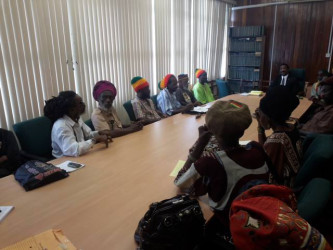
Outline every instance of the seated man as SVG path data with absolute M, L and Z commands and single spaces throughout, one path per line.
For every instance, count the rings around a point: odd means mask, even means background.
M 104 142 L 107 144 L 109 139 L 111 138 L 109 133 L 104 131 L 93 131 L 84 123 L 80 117 L 85 111 L 85 105 L 80 96 L 73 91 L 61 91 L 58 96 L 46 101 L 46 104 L 44 108 L 44 115 L 50 119 L 53 124 L 51 135 L 52 145 L 52 155 L 57 158 L 64 156 L 74 156 L 76 157 L 89 151 L 92 146 L 97 142 Z
M 142 123 L 144 125 L 152 123 L 158 121 L 164 116 L 160 111 L 156 110 L 155 106 L 153 102 L 150 98 L 150 91 L 149 84 L 146 79 L 143 78 L 139 76 L 135 76 L 131 81 L 132 86 L 137 93 L 137 97 L 131 101 L 136 119 Z
M 177 80 L 175 76 L 171 74 L 167 74 L 159 84 L 159 88 L 162 89 L 162 90 L 157 97 L 158 107 L 162 112 L 164 114 L 170 116 L 179 113 L 188 111 L 192 109 L 193 109 L 193 104 L 188 104 L 185 106 L 181 106 L 181 105 L 177 100 L 175 94 L 176 88 L 177 90 Z
M 268 166 L 266 162 L 266 156 L 262 147 L 257 142 L 250 142 L 245 147 L 239 145 L 239 140 L 243 135 L 245 130 L 250 126 L 252 119 L 248 106 L 238 102 L 231 100 L 229 101 L 217 101 L 208 111 L 205 118 L 207 125 L 199 127 L 199 136 L 195 147 L 189 155 L 185 164 L 178 174 L 174 182 L 179 188 L 196 196 L 200 196 L 208 194 L 209 204 L 214 211 L 214 215 L 215 219 L 209 221 L 207 226 L 217 224 L 218 230 L 224 231 L 228 231 L 229 225 L 229 210 L 232 200 L 241 193 L 252 186 L 263 183 L 267 183 L 268 179 Z M 219 145 L 219 150 L 207 155 L 202 154 L 212 135 L 214 135 Z M 215 220 L 215 222 L 209 223 Z
M 194 106 L 198 106 L 202 104 L 196 100 L 193 93 L 188 89 L 188 84 L 189 86 L 188 79 L 188 75 L 186 74 L 181 74 L 179 75 L 178 76 L 178 82 L 179 86 L 176 91 L 176 96 L 177 100 L 182 106 L 186 106 L 187 104 L 191 104 L 191 102 Z
M 127 126 L 123 125 L 117 115 L 116 111 L 112 106 L 112 105 L 117 93 L 115 86 L 111 82 L 107 81 L 100 81 L 95 84 L 93 91 L 93 96 L 96 101 L 98 101 L 99 106 L 92 112 L 91 119 L 95 129 L 101 131 L 108 131 L 111 135 L 112 138 L 126 135 L 130 133 L 136 132 L 142 129 L 143 125 L 140 123 L 134 123 Z
M 324 104 L 323 99 L 320 98 L 321 95 L 320 90 L 320 83 L 325 79 L 332 75 L 327 71 L 323 69 L 318 71 L 318 72 L 317 80 L 319 80 L 313 84 L 312 83 L 309 99 L 313 102 L 309 108 L 305 111 L 299 119 L 299 124 L 304 124 L 310 120 L 313 116 L 317 109 L 323 106 Z
M 289 66 L 286 64 L 284 63 L 280 65 L 280 72 L 279 76 L 275 79 L 269 87 L 273 87 L 281 85 L 289 89 L 289 90 L 292 94 L 296 95 L 301 91 L 300 88 L 298 80 L 293 76 L 289 73 Z
M 311 100 L 315 103 L 317 103 L 319 99 L 320 95 L 319 83 L 328 77 L 331 76 L 327 70 L 321 69 L 323 70 L 319 70 L 318 73 L 317 82 L 314 83 L 311 88 L 311 93 L 310 100 Z
M 14 135 L 13 132 L 4 129 L 0 129 L 0 178 L 4 177 L 13 173 L 17 170 L 17 169 L 22 163 L 20 155 L 19 148 Z
M 207 72 L 201 69 L 196 69 L 196 72 L 195 72 L 197 79 L 198 77 L 198 82 L 194 85 L 193 90 L 195 98 L 201 103 L 204 104 L 211 102 L 215 100 L 213 96 L 212 92 L 208 84 L 207 83 Z
M 317 104 L 322 103 L 322 105 L 314 111 L 314 114 L 311 119 L 306 122 L 305 124 L 300 127 L 301 132 L 308 133 L 333 133 L 333 77 L 330 77 L 320 82 L 320 98 L 323 100 Z

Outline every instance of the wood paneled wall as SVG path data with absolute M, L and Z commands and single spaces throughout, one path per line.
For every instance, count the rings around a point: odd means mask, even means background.
M 255 8 L 231 11 L 231 26 L 243 26 L 264 25 L 266 37 L 263 78 L 263 82 L 268 82 L 270 75 L 271 61 L 273 62 L 272 67 L 272 81 L 279 74 L 279 64 L 284 63 L 289 64 L 290 68 L 304 68 L 306 71 L 306 81 L 313 82 L 317 80 L 317 73 L 319 69 L 327 69 L 329 61 L 325 56 L 327 52 L 333 12 L 333 0 L 321 2 L 297 3 Z M 271 3 L 274 1 L 264 0 L 237 0 L 237 6 L 249 5 L 267 3 Z M 273 38 L 275 8 L 277 13 L 275 26 L 274 53 L 272 58 Z

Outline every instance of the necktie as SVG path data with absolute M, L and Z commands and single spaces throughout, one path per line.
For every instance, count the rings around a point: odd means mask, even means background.
M 283 75 L 282 80 L 282 81 L 281 85 L 284 86 L 285 86 L 285 77 Z

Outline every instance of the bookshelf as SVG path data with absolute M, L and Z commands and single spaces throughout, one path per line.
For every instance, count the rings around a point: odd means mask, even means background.
M 242 27 L 230 27 L 230 35 L 229 39 L 230 43 L 229 51 L 228 74 L 228 86 L 232 94 L 233 93 L 248 92 L 252 90 L 256 90 L 261 89 L 262 83 L 263 62 L 265 42 L 264 30 L 264 26 L 244 26 Z

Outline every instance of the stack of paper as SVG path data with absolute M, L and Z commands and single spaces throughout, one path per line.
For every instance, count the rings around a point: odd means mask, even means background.
M 208 107 L 204 106 L 196 106 L 198 107 L 194 107 L 193 110 L 194 111 L 200 113 L 206 113 L 208 111 Z
M 254 91 L 254 90 L 250 92 L 250 95 L 262 96 L 263 95 L 263 91 Z

